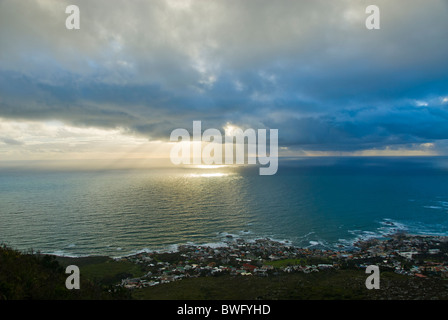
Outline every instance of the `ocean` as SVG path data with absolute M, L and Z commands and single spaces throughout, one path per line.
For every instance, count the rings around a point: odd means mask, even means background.
M 448 158 L 440 157 L 388 158 L 384 157 L 331 158 L 281 159 L 277 175 L 261 177 L 255 167 L 225 167 L 210 169 L 190 168 L 116 169 L 100 170 L 0 169 L 0 241 L 16 249 L 70 256 L 105 255 L 115 257 L 156 250 L 173 250 L 180 244 L 190 244 L 219 246 L 232 236 L 250 241 L 259 238 L 288 241 L 297 246 L 324 249 L 351 248 L 356 241 L 376 237 L 383 237 L 397 231 L 428 235 L 448 235 Z

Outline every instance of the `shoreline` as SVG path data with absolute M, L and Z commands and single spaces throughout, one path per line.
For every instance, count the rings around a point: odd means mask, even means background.
M 379 226 L 372 231 L 359 229 L 347 230 L 347 237 L 342 237 L 338 239 L 327 240 L 320 237 L 315 237 L 315 232 L 311 231 L 304 235 L 291 238 L 283 238 L 278 235 L 271 235 L 257 234 L 251 230 L 243 229 L 231 233 L 224 231 L 216 232 L 215 236 L 198 243 L 197 241 L 187 241 L 179 243 L 169 243 L 162 245 L 156 245 L 152 247 L 142 247 L 139 249 L 131 249 L 119 244 L 115 246 L 111 245 L 100 249 L 98 253 L 76 253 L 76 243 L 71 244 L 61 249 L 46 250 L 40 252 L 50 255 L 65 257 L 78 258 L 93 256 L 106 256 L 113 259 L 126 257 L 142 253 L 157 252 L 176 252 L 179 246 L 187 245 L 217 247 L 226 246 L 230 239 L 243 239 L 247 242 L 254 242 L 261 239 L 269 239 L 276 242 L 289 244 L 299 248 L 305 248 L 327 250 L 352 250 L 356 248 L 355 244 L 361 241 L 367 241 L 371 239 L 383 239 L 398 233 L 403 233 L 415 236 L 448 236 L 435 232 L 421 232 L 414 230 L 411 231 L 408 226 L 389 218 L 385 218 L 378 222 Z M 84 249 L 77 252 L 85 251 Z
M 266 240 L 276 243 L 293 247 L 299 249 L 303 249 L 327 251 L 355 251 L 359 249 L 357 244 L 374 240 L 386 240 L 394 237 L 398 235 L 405 235 L 409 237 L 434 238 L 448 238 L 448 235 L 410 233 L 401 230 L 393 232 L 362 237 L 360 236 L 350 240 L 341 239 L 349 244 L 325 244 L 321 242 L 323 240 L 310 240 L 308 246 L 294 244 L 294 241 L 287 239 L 277 239 L 268 236 L 264 237 L 245 238 L 237 234 L 228 234 L 221 241 L 200 243 L 190 242 L 170 244 L 164 246 L 159 249 L 153 249 L 147 248 L 132 250 L 128 253 L 122 255 L 102 254 L 75 254 L 65 253 L 60 250 L 50 252 L 36 251 L 41 254 L 64 258 L 73 258 L 106 257 L 112 259 L 120 259 L 135 256 L 140 254 L 159 253 L 174 253 L 179 252 L 179 247 L 189 246 L 194 247 L 222 248 L 227 247 L 235 241 L 242 241 L 248 243 L 254 243 Z M 25 249 L 24 252 L 31 249 Z

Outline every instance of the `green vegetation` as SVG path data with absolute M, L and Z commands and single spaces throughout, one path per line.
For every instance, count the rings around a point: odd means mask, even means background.
M 271 261 L 265 261 L 264 264 L 273 266 L 275 268 L 283 268 L 288 266 L 299 265 L 304 266 L 308 265 L 329 264 L 333 264 L 334 261 L 326 258 L 317 258 L 314 257 L 310 258 L 288 259 L 277 260 Z
M 332 270 L 309 274 L 299 273 L 284 274 L 270 277 L 242 276 L 234 276 L 226 275 L 215 277 L 207 277 L 191 278 L 147 288 L 133 290 L 133 299 L 156 300 L 381 300 L 385 299 L 400 300 L 429 299 L 448 299 L 447 281 L 432 279 L 416 279 L 411 277 L 389 272 L 381 273 L 381 288 L 377 290 L 368 290 L 365 286 L 366 275 L 363 270 Z
M 226 275 L 217 277 L 208 277 L 192 278 L 157 286 L 134 290 L 133 295 L 134 299 L 151 299 L 208 300 L 252 300 L 261 299 L 265 300 L 288 299 L 360 299 L 364 298 L 362 294 L 366 289 L 362 287 L 363 283 L 359 283 L 354 286 L 345 285 L 341 286 L 342 280 L 346 278 L 347 273 L 340 273 L 330 274 L 330 273 L 312 274 L 294 273 L 296 274 L 285 274 L 273 277 L 237 276 Z M 358 272 L 357 280 L 364 277 Z M 351 284 L 355 284 L 355 278 Z
M 63 268 L 54 256 L 44 255 L 30 251 L 25 253 L 12 249 L 2 244 L 0 247 L 0 300 L 46 299 L 45 300 L 61 299 L 124 299 L 130 297 L 129 292 L 121 288 L 108 286 L 103 283 L 94 281 L 86 277 L 81 277 L 80 290 L 68 290 L 65 286 L 65 281 L 68 276 Z
M 143 276 L 145 273 L 141 266 L 127 261 L 116 261 L 110 258 L 101 256 L 94 256 L 90 257 L 75 258 L 59 257 L 55 258 L 61 265 L 65 267 L 72 264 L 78 266 L 82 272 L 82 277 L 86 278 L 94 282 L 99 282 L 104 285 L 113 285 L 119 283 L 121 279 L 139 277 Z
M 288 266 L 297 265 L 301 265 L 303 266 L 307 264 L 306 261 L 306 259 L 285 259 L 283 260 L 269 261 L 265 262 L 266 265 L 270 265 L 274 267 L 275 268 L 282 268 Z

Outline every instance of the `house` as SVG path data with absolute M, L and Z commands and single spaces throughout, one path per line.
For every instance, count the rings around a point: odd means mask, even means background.
M 250 264 L 246 263 L 244 265 L 243 263 L 243 268 L 248 271 L 253 272 L 256 268 L 257 267 Z

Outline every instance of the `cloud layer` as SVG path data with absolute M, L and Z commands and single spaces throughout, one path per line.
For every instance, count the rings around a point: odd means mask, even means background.
M 444 140 L 448 139 L 448 12 L 448 2 L 443 0 L 374 1 L 381 11 L 381 30 L 366 30 L 365 25 L 367 1 L 286 1 L 249 0 L 211 1 L 196 0 L 70 1 L 50 0 L 28 1 L 0 0 L 0 118 L 40 121 L 58 120 L 73 126 L 108 129 L 125 128 L 129 133 L 155 140 L 167 140 L 171 131 L 176 128 L 191 128 L 192 120 L 202 120 L 204 127 L 222 128 L 226 123 L 255 128 L 278 128 L 280 144 L 288 149 L 321 152 L 360 152 L 367 150 L 427 148 L 429 143 L 438 153 L 446 154 Z M 81 12 L 81 30 L 65 29 L 65 7 L 70 4 L 78 5 Z M 0 136 L 1 143 L 16 146 L 21 144 L 3 132 Z

